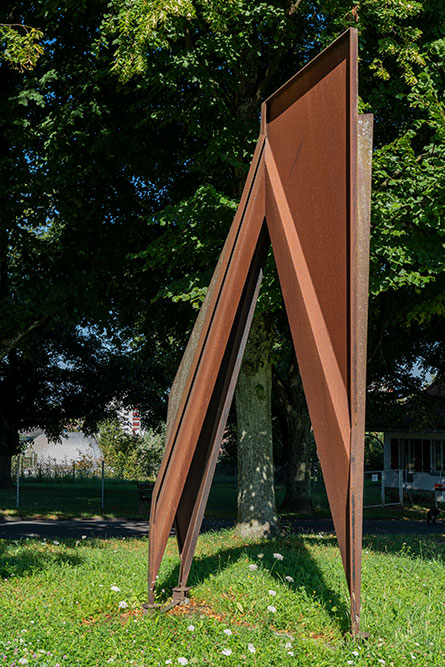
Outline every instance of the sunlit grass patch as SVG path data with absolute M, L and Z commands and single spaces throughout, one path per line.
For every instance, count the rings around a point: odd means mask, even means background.
M 191 575 L 192 597 L 189 605 L 151 616 L 142 616 L 141 604 L 146 601 L 147 540 L 28 540 L 0 543 L 0 663 L 7 666 L 122 665 L 257 665 L 335 667 L 339 665 L 438 665 L 444 662 L 443 646 L 445 569 L 443 537 L 365 537 L 363 557 L 363 600 L 362 629 L 372 636 L 363 644 L 344 636 L 349 627 L 349 600 L 338 548 L 332 535 L 294 536 L 276 541 L 246 542 L 230 531 L 200 536 Z M 157 602 L 166 603 L 177 580 L 179 562 L 175 541 L 170 539 L 158 578 Z

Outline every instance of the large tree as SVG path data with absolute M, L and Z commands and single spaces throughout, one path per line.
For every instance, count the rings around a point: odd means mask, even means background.
M 350 24 L 360 30 L 361 86 L 361 110 L 373 110 L 376 119 L 373 217 L 371 334 L 389 323 L 380 319 L 380 304 L 404 291 L 411 301 L 412 320 L 441 308 L 443 266 L 439 202 L 431 194 L 438 191 L 443 177 L 442 86 L 443 43 L 440 32 L 444 11 L 440 2 L 424 2 L 368 0 L 357 5 L 347 2 L 268 2 L 255 5 L 249 2 L 198 2 L 129 3 L 114 0 L 104 21 L 102 44 L 113 52 L 113 68 L 122 81 L 136 80 L 147 87 L 147 97 L 158 102 L 156 117 L 159 124 L 173 123 L 181 138 L 184 172 L 182 182 L 202 193 L 203 183 L 214 188 L 212 198 L 222 202 L 223 195 L 237 201 L 256 136 L 260 101 Z M 206 247 L 208 214 L 200 219 L 198 209 L 192 213 L 178 200 L 171 210 L 171 221 L 188 229 L 191 225 L 198 253 L 212 263 L 214 245 Z M 167 294 L 168 298 L 200 300 L 209 273 L 192 266 L 180 280 L 172 279 Z M 241 379 L 236 402 L 243 403 L 241 386 L 247 386 Z M 404 327 L 411 322 L 406 312 L 399 316 Z M 213 217 L 226 220 L 219 206 Z M 221 224 L 217 234 L 222 237 L 227 225 Z M 257 366 L 264 366 L 258 347 Z M 422 241 L 428 228 L 428 244 Z M 253 399 L 246 394 L 246 405 Z
M 174 127 L 179 149 L 169 161 L 172 177 L 182 188 L 174 192 L 165 236 L 156 240 L 156 248 L 171 248 L 171 240 L 182 231 L 200 259 L 182 267 L 180 276 L 166 262 L 169 283 L 159 296 L 178 301 L 200 302 L 210 273 L 204 268 L 215 263 L 214 253 L 227 228 L 225 209 L 231 213 L 238 198 L 258 129 L 259 108 L 261 101 L 350 24 L 360 31 L 360 110 L 373 110 L 375 117 L 373 227 L 370 322 L 372 355 L 381 347 L 380 355 L 390 357 L 378 332 L 388 327 L 393 314 L 382 319 L 382 305 L 409 302 L 410 310 L 395 314 L 401 328 L 410 327 L 422 318 L 437 318 L 443 306 L 443 226 L 437 194 L 443 181 L 443 104 L 440 96 L 443 89 L 443 42 L 440 31 L 445 11 L 441 2 L 388 1 L 366 0 L 358 5 L 337 1 L 323 3 L 271 1 L 258 4 L 236 0 L 225 2 L 175 1 L 155 3 L 112 1 L 102 27 L 101 46 L 112 54 L 113 69 L 123 82 L 134 82 L 145 87 L 148 102 L 155 107 L 152 117 L 159 127 Z M 251 406 L 252 396 L 241 388 L 248 385 L 241 377 L 236 402 Z M 257 346 L 257 367 L 267 368 L 263 361 L 271 352 Z M 155 250 L 149 247 L 143 257 L 149 266 Z M 269 284 L 266 294 L 273 307 L 277 302 Z M 247 351 L 251 370 L 256 349 Z M 379 371 L 371 363 L 370 376 L 373 380 Z M 395 358 L 386 371 L 397 373 Z M 239 408 L 240 434 L 245 433 Z M 213 236 L 206 226 L 211 219 Z M 184 201 L 180 191 L 189 193 Z
M 99 420 L 113 397 L 134 404 L 143 403 L 149 412 L 154 400 L 143 400 L 145 389 L 157 387 L 157 379 L 152 373 L 156 361 L 161 359 L 155 335 L 145 341 L 143 349 L 136 335 L 138 308 L 126 258 L 141 239 L 145 247 L 157 232 L 141 222 L 144 215 L 162 205 L 167 171 L 156 182 L 158 163 L 145 159 L 158 142 L 158 156 L 165 150 L 160 133 L 149 135 L 140 129 L 139 135 L 133 129 L 146 121 L 137 94 L 120 85 L 109 71 L 109 62 L 94 58 L 92 49 L 102 17 L 102 3 L 45 2 L 11 3 L 5 8 L 9 23 L 19 26 L 39 26 L 44 33 L 44 53 L 28 68 L 21 66 L 24 55 L 11 60 L 11 25 L 2 32 L 6 57 L 0 63 L 0 169 L 1 175 L 0 278 L 0 450 L 6 478 L 11 455 L 17 451 L 19 429 L 38 425 L 55 436 L 69 417 L 85 418 L 91 429 L 93 415 Z M 148 302 L 157 291 L 154 274 L 145 283 L 143 298 Z M 144 359 L 145 378 L 135 372 L 135 360 L 139 352 Z M 85 343 L 83 356 L 73 357 L 74 342 L 80 355 L 79 335 Z M 104 378 L 96 383 L 86 372 L 89 367 Z M 165 397 L 166 379 L 158 391 L 162 402 Z M 141 169 L 144 173 L 143 185 L 138 181 Z M 131 332 L 127 331 L 131 313 Z M 168 323 L 162 333 L 168 335 Z
M 413 335 L 402 337 L 407 351 L 400 363 L 407 364 L 415 331 L 440 331 L 435 324 L 443 312 L 443 225 L 439 199 L 444 177 L 443 92 L 443 3 L 402 0 L 365 0 L 358 5 L 337 0 L 323 2 L 272 0 L 257 4 L 241 0 L 130 2 L 112 0 L 106 9 L 102 2 L 42 1 L 31 4 L 11 2 L 8 22 L 41 27 L 45 32 L 45 51 L 33 71 L 21 74 L 0 66 L 3 81 L 1 115 L 3 144 L 1 170 L 10 180 L 3 190 L 2 259 L 2 344 L 6 352 L 24 348 L 40 327 L 51 326 L 57 316 L 82 326 L 93 320 L 110 335 L 124 330 L 133 336 L 139 349 L 152 347 L 173 366 L 203 295 L 236 205 L 257 135 L 260 102 L 350 24 L 360 31 L 361 109 L 376 113 L 370 329 L 371 352 L 370 377 L 376 386 L 380 372 L 373 359 L 385 360 L 388 376 L 397 370 L 382 334 L 397 320 L 399 333 L 408 327 Z M 270 317 L 279 307 L 276 282 L 270 278 L 263 291 L 261 312 Z M 262 355 L 256 355 L 258 367 L 266 368 Z M 403 306 L 394 318 L 395 304 Z

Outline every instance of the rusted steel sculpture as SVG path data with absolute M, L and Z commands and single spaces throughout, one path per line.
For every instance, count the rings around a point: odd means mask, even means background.
M 351 28 L 263 103 L 260 134 L 241 201 L 173 385 L 169 403 L 165 453 L 153 493 L 149 532 L 149 607 L 154 606 L 155 581 L 173 522 L 175 527 L 181 560 L 178 586 L 173 591 L 173 603 L 183 600 L 188 590 L 186 584 L 260 286 L 266 258 L 271 242 L 276 263 L 346 576 L 351 596 L 352 633 L 358 633 L 360 606 L 364 427 L 372 116 L 357 116 L 357 32 Z

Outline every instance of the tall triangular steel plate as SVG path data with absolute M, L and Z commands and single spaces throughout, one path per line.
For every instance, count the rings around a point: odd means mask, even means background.
M 360 611 L 362 512 L 370 189 L 372 142 L 372 116 L 357 115 L 357 32 L 351 28 L 306 66 L 263 104 L 261 131 L 241 201 L 172 388 L 168 413 L 166 450 L 154 490 L 150 516 L 149 579 L 149 606 L 153 605 L 155 580 L 173 523 L 175 527 L 181 559 L 178 587 L 173 590 L 173 602 L 180 602 L 186 594 L 189 571 L 252 318 L 269 247 L 273 249 L 343 563 L 351 597 L 352 633 L 359 632 Z

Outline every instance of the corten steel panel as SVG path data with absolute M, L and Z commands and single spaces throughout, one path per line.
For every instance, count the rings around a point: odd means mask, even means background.
M 201 434 L 209 405 L 218 377 L 252 263 L 254 259 L 264 220 L 264 167 L 261 159 L 264 141 L 261 135 L 257 151 L 258 161 L 249 174 L 243 197 L 217 268 L 217 276 L 213 283 L 213 288 L 204 305 L 205 314 L 198 322 L 191 348 L 186 351 L 177 385 L 181 391 L 181 396 L 173 395 L 173 400 L 178 407 L 171 410 L 166 449 L 154 489 L 150 515 L 149 568 L 149 603 L 153 603 L 153 588 L 170 530 L 176 515 L 197 444 Z
M 182 559 L 178 587 L 174 592 L 175 602 L 185 595 L 187 579 L 229 409 L 254 310 L 270 240 L 274 253 L 293 339 L 351 597 L 352 633 L 359 631 L 363 472 L 363 458 L 370 186 L 372 116 L 362 117 L 358 125 L 357 106 L 357 32 L 350 29 L 263 104 L 260 138 L 236 216 L 172 388 L 169 404 L 166 450 L 153 495 L 150 522 L 149 603 L 153 603 L 154 583 L 173 521 Z
M 348 515 L 351 423 L 350 418 L 350 342 L 351 338 L 350 251 L 352 221 L 355 217 L 355 199 L 357 168 L 356 138 L 357 132 L 357 32 L 348 31 L 300 72 L 266 102 L 268 109 L 266 160 L 268 179 L 266 215 L 306 398 L 343 562 L 349 583 L 349 526 Z

